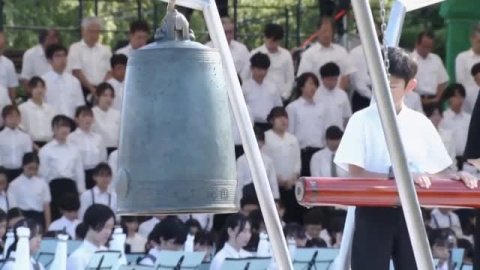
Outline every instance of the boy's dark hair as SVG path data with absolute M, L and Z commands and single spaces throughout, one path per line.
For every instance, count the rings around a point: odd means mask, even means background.
M 434 113 L 434 112 L 438 110 L 441 115 L 443 115 L 443 108 L 442 104 L 438 103 L 432 103 L 425 105 L 423 109 L 425 114 L 428 118 L 432 116 Z
M 241 198 L 240 203 L 240 207 L 243 208 L 247 205 L 259 205 L 258 197 L 250 194 L 249 195 L 245 195 Z
M 249 217 L 251 225 L 251 229 L 254 230 L 259 231 L 261 227 L 262 223 L 265 224 L 263 216 L 261 210 L 253 210 L 249 215 Z
M 446 88 L 443 95 L 443 100 L 447 101 L 449 99 L 454 96 L 457 93 L 464 98 L 466 97 L 466 91 L 463 85 L 458 83 L 453 83 L 446 87 Z
M 471 69 L 471 74 L 472 76 L 476 76 L 479 72 L 480 74 L 480 63 L 477 63 L 473 65 Z
M 138 217 L 136 216 L 122 216 L 121 218 L 121 222 L 122 224 L 125 223 L 138 222 Z
M 292 237 L 300 239 L 305 239 L 306 237 L 306 231 L 304 227 L 297 223 L 287 223 L 283 229 L 284 236 L 288 239 L 290 237 Z
M 326 133 L 326 139 L 329 140 L 339 140 L 341 139 L 343 135 L 343 131 L 337 126 L 331 126 L 327 128 Z
M 46 86 L 45 82 L 41 77 L 37 76 L 34 76 L 29 80 L 27 85 L 29 89 L 32 89 L 38 86 L 39 84 L 44 87 Z
M 275 118 L 282 117 L 287 117 L 288 119 L 288 115 L 285 108 L 283 107 L 274 107 L 272 109 L 267 117 L 267 121 L 270 122 L 274 120 Z
M 257 141 L 261 142 L 265 142 L 265 133 L 261 128 L 255 127 L 254 128 L 254 133 Z
M 27 165 L 31 163 L 35 163 L 40 164 L 40 162 L 39 158 L 37 154 L 33 152 L 28 152 L 30 153 L 25 153 L 22 160 L 22 166 L 23 166 Z
M 321 67 L 319 71 L 321 78 L 332 77 L 336 77 L 340 76 L 340 68 L 336 63 L 332 62 L 328 62 Z
M 266 25 L 264 29 L 264 35 L 266 38 L 270 38 L 274 40 L 275 41 L 282 40 L 284 36 L 284 30 L 282 26 L 278 24 L 277 24 L 270 23 Z
M 115 219 L 115 215 L 111 209 L 110 207 L 100 204 L 93 204 L 89 207 L 88 207 L 84 215 L 83 222 L 88 227 L 86 228 L 91 229 L 95 231 L 100 231 L 104 228 L 107 221 L 111 219 Z
M 315 208 L 316 207 L 309 209 L 304 215 L 303 217 L 304 225 L 322 225 L 323 227 L 323 218 L 322 220 L 323 213 L 322 209 L 317 207 Z
M 75 117 L 77 118 L 82 115 L 87 116 L 92 116 L 93 118 L 93 111 L 89 106 L 85 105 L 80 105 L 82 106 L 78 106 L 75 112 Z
M 112 70 L 116 65 L 120 65 L 127 66 L 128 58 L 126 55 L 122 54 L 114 54 L 110 59 L 110 63 Z
M 270 66 L 271 63 L 268 55 L 259 52 L 255 54 L 250 58 L 251 67 L 259 68 L 262 69 L 267 70 Z
M 112 176 L 112 172 L 111 168 L 107 163 L 103 162 L 100 162 L 94 169 L 93 176 L 99 176 L 103 175 Z
M 60 198 L 58 206 L 60 210 L 69 212 L 78 211 L 80 207 L 80 202 L 79 197 L 77 194 L 73 193 L 67 193 L 63 195 Z
M 145 32 L 150 33 L 150 28 L 147 22 L 143 20 L 139 20 L 135 21 L 130 24 L 130 28 L 129 30 L 130 34 L 133 34 L 138 31 L 142 31 Z
M 160 243 L 161 238 L 166 241 L 173 239 L 175 244 L 184 244 L 186 240 L 188 232 L 188 229 L 182 221 L 178 217 L 174 216 L 168 216 L 155 226 L 152 232 L 152 238 L 155 242 Z
M 423 38 L 423 37 L 427 37 L 431 39 L 434 39 L 435 37 L 434 32 L 429 29 L 426 29 L 424 30 L 418 34 L 416 40 L 416 44 L 420 44 Z
M 19 115 L 21 115 L 21 114 L 17 106 L 13 105 L 6 105 L 2 110 L 2 118 L 4 119 L 11 114 L 15 112 Z
M 390 62 L 389 72 L 391 76 L 403 79 L 406 84 L 415 77 L 417 70 L 417 65 L 414 60 L 411 59 L 408 53 L 404 50 L 400 48 L 396 47 L 388 47 L 388 58 Z
M 215 241 L 215 239 L 212 233 L 209 232 L 204 230 L 199 230 L 195 236 L 194 243 L 196 246 L 197 244 L 203 246 L 212 246 L 213 248 Z
M 6 222 L 7 220 L 7 213 L 1 209 L 0 210 L 0 223 L 2 222 Z
M 64 115 L 56 115 L 52 120 L 52 128 L 57 127 L 61 127 L 65 126 L 66 127 L 70 127 L 71 130 L 73 130 L 74 124 L 72 119 Z
M 65 52 L 66 55 L 68 52 L 67 48 L 62 45 L 58 44 L 53 44 L 49 46 L 48 46 L 45 53 L 47 58 L 47 59 L 51 60 L 56 52 L 61 51 Z
M 96 95 L 97 97 L 102 96 L 106 91 L 110 91 L 112 92 L 112 96 L 114 99 L 115 95 L 115 92 L 114 87 L 110 84 L 106 82 L 103 82 L 98 85 L 96 89 Z

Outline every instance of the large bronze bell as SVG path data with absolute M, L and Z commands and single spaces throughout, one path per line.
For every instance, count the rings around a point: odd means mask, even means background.
M 156 41 L 135 52 L 128 60 L 125 95 L 122 113 L 122 122 L 119 152 L 119 168 L 116 188 L 119 200 L 118 207 L 118 214 L 145 215 L 187 213 L 225 213 L 237 211 L 235 204 L 236 177 L 235 166 L 235 159 L 226 86 L 220 55 L 216 50 L 190 40 L 193 35 L 184 16 L 173 10 L 168 13 L 156 35 Z

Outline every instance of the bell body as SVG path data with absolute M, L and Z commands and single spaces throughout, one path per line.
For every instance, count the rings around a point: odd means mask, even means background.
M 335 205 L 352 206 L 387 207 L 393 207 L 401 205 L 395 181 L 391 180 L 349 178 L 342 179 L 340 178 L 325 178 L 313 177 L 311 178 L 303 178 L 297 183 L 295 191 L 298 203 L 306 207 L 321 206 L 331 206 Z M 441 179 L 432 179 L 432 184 L 430 188 L 426 189 L 416 186 L 419 202 L 422 207 L 470 208 L 480 208 L 480 189 L 470 189 L 466 188 L 462 181 L 447 180 Z
M 226 85 L 219 53 L 197 42 L 176 40 L 152 43 L 134 53 L 128 61 L 119 150 L 119 168 L 116 188 L 119 199 L 118 214 L 148 215 L 184 213 L 227 213 L 237 211 L 235 204 L 236 172 Z

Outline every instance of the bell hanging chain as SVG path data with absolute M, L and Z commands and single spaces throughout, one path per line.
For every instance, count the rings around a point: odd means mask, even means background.
M 381 44 L 382 46 L 384 61 L 384 63 L 387 75 L 389 75 L 389 67 L 390 65 L 388 57 L 388 45 L 386 37 L 386 31 L 387 27 L 386 20 L 386 7 L 385 0 L 380 0 L 380 6 L 381 26 L 381 30 L 383 39 L 382 42 L 384 44 Z

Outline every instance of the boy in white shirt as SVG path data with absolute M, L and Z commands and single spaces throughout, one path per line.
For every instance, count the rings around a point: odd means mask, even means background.
M 59 207 L 62 217 L 52 222 L 48 228 L 48 231 L 65 231 L 69 235 L 71 239 L 76 239 L 76 229 L 78 224 L 80 224 L 80 220 L 78 218 L 78 211 L 80 207 L 80 202 L 77 194 L 69 193 L 71 194 L 66 194 L 60 198 L 59 203 Z
M 2 117 L 5 124 L 4 128 L 0 133 L 0 164 L 4 166 L 6 170 L 9 182 L 10 182 L 22 173 L 22 159 L 25 153 L 33 152 L 33 144 L 30 136 L 18 128 L 21 121 L 21 115 L 19 109 L 13 105 L 8 105 L 2 109 Z
M 34 147 L 37 151 L 49 141 L 52 139 L 52 129 L 50 128 L 51 122 L 55 114 L 54 108 L 44 102 L 44 98 L 46 89 L 45 81 L 39 77 L 34 76 L 27 83 L 29 98 L 25 103 L 22 103 L 19 107 L 22 117 L 22 127 L 30 136 L 34 142 Z
M 280 95 L 277 90 L 277 86 L 266 78 L 267 73 L 270 66 L 270 59 L 266 54 L 260 53 L 256 53 L 250 58 L 252 77 L 244 82 L 242 87 L 246 102 L 248 106 L 252 111 L 254 124 L 265 131 L 269 129 L 270 125 L 267 120 L 267 117 L 272 108 L 283 105 Z
M 82 220 L 85 212 L 92 204 L 102 204 L 107 206 L 111 208 L 114 213 L 116 213 L 117 205 L 117 196 L 116 192 L 107 190 L 112 180 L 112 173 L 111 169 L 107 164 L 102 162 L 95 167 L 93 175 L 93 179 L 96 185 L 93 188 L 86 191 L 82 194 L 80 198 L 80 202 L 79 219 Z
M 82 162 L 85 175 L 86 188 L 89 189 L 95 185 L 93 178 L 94 169 L 99 163 L 107 161 L 107 151 L 102 138 L 98 133 L 92 131 L 92 127 L 94 120 L 92 109 L 85 105 L 77 108 L 75 115 L 75 120 L 77 124 L 77 129 L 68 136 L 67 142 L 77 147 L 80 151 L 82 158 Z
M 337 87 L 340 74 L 340 69 L 338 65 L 333 62 L 329 62 L 322 66 L 319 71 L 322 82 L 322 84 L 315 94 L 314 99 L 325 106 L 327 114 L 326 115 L 326 126 L 337 126 L 343 129 L 352 113 L 349 99 L 345 91 Z
M 127 63 L 128 59 L 126 55 L 121 53 L 122 54 L 115 54 L 111 57 L 110 61 L 112 78 L 110 78 L 107 82 L 113 87 L 115 94 L 114 93 L 115 98 L 113 102 L 113 108 L 119 111 L 121 111 L 123 101 L 124 93 L 124 82 L 126 70 Z
M 327 147 L 315 153 L 312 157 L 310 166 L 311 172 L 311 176 L 320 177 L 344 177 L 348 176 L 348 172 L 335 164 L 334 162 L 335 154 L 337 150 L 344 132 L 339 127 L 335 126 L 330 126 L 326 131 L 326 143 Z
M 116 150 L 118 146 L 119 141 L 120 125 L 120 112 L 116 109 L 112 108 L 112 104 L 116 98 L 116 93 L 113 87 L 108 83 L 101 83 L 97 88 L 96 92 L 97 104 L 92 110 L 93 114 L 95 120 L 92 129 L 96 132 L 101 136 L 109 154 Z
M 425 116 L 406 107 L 403 101 L 405 94 L 413 90 L 416 86 L 415 73 L 415 62 L 409 58 L 408 54 L 399 48 L 389 48 L 388 55 L 390 62 L 390 85 L 396 112 L 400 135 L 403 141 L 406 155 L 410 168 L 414 170 L 412 177 L 415 183 L 423 188 L 431 187 L 431 178 L 446 178 L 458 180 L 463 180 L 468 188 L 477 188 L 477 180 L 467 173 L 448 173 L 448 168 L 452 162 L 444 146 L 440 137 L 430 121 Z M 351 254 L 352 270 L 375 269 L 388 269 L 392 257 L 396 270 L 413 270 L 417 268 L 403 213 L 401 208 L 356 207 L 355 216 L 355 228 Z M 371 106 L 354 114 L 349 122 L 335 157 L 335 163 L 341 167 L 349 171 L 351 177 L 374 178 L 393 178 L 390 159 L 378 111 L 376 106 Z

